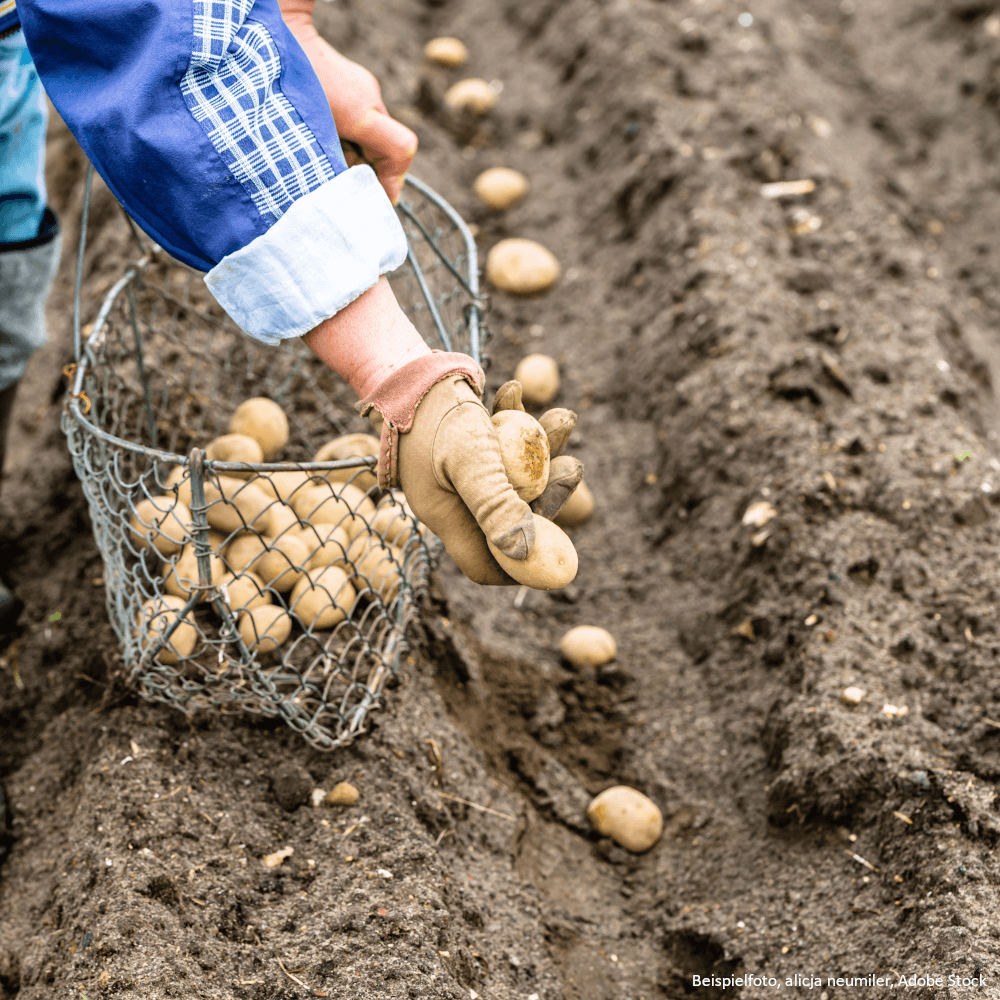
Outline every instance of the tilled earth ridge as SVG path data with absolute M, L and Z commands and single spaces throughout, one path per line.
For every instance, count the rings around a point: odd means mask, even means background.
M 582 561 L 577 582 L 555 595 L 481 590 L 442 566 L 419 648 L 368 737 L 328 757 L 275 725 L 181 717 L 128 695 L 102 605 L 101 568 L 58 428 L 60 369 L 70 356 L 71 259 L 50 302 L 53 343 L 31 366 L 4 491 L 6 559 L 29 604 L 26 630 L 0 676 L 0 767 L 20 837 L 0 879 L 0 995 L 243 996 L 570 998 L 773 996 L 773 987 L 692 987 L 692 976 L 823 977 L 823 987 L 782 986 L 791 996 L 895 996 L 897 991 L 827 986 L 827 977 L 943 976 L 946 986 L 907 994 L 956 998 L 997 992 L 996 804 L 1000 709 L 997 704 L 995 358 L 995 176 L 1000 26 L 988 5 L 949 3 L 598 3 L 373 2 L 362 9 L 343 0 L 316 14 L 325 36 L 379 75 L 390 109 L 421 135 L 416 171 L 478 225 L 481 250 L 508 234 L 540 239 L 565 265 L 561 284 L 538 300 L 493 297 L 491 389 L 509 377 L 519 356 L 540 349 L 563 363 L 561 403 L 581 412 L 574 446 L 599 501 L 594 520 L 574 533 Z M 642 788 L 665 811 L 664 838 L 639 858 L 593 837 L 582 816 L 589 795 L 620 781 Z M 480 124 L 448 117 L 440 99 L 453 75 L 422 65 L 421 44 L 439 33 L 461 36 L 473 52 L 467 73 L 504 82 L 498 109 Z M 276 768 L 303 765 L 320 786 L 351 779 L 363 794 L 354 808 L 282 811 L 268 787 Z M 568 670 L 556 651 L 562 630 L 577 623 L 604 624 L 619 640 L 618 666 L 598 673 Z M 482 168 L 503 164 L 525 171 L 533 189 L 520 207 L 498 217 L 476 206 L 468 189 Z M 63 129 L 53 128 L 51 172 L 71 258 L 82 160 Z M 127 233 L 105 193 L 96 197 L 100 250 L 86 285 L 97 296 L 129 256 Z M 813 178 L 812 195 L 764 199 L 762 183 Z M 770 521 L 744 526 L 743 513 L 757 502 L 773 506 Z M 272 871 L 259 858 L 287 843 L 296 853 Z M 847 685 L 866 691 L 856 708 L 840 701 Z

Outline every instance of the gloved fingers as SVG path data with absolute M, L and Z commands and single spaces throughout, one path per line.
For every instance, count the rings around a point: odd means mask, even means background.
M 538 420 L 548 437 L 550 458 L 555 459 L 563 453 L 568 443 L 571 434 L 577 423 L 577 414 L 573 411 L 563 408 L 552 408 L 543 413 Z
M 574 457 L 562 455 L 551 460 L 549 477 L 545 490 L 530 505 L 532 511 L 548 520 L 554 520 L 573 492 L 582 480 L 584 471 L 582 462 Z
M 494 396 L 491 415 L 495 414 L 504 410 L 513 409 L 524 411 L 522 400 L 522 386 L 518 380 L 510 380 L 498 388 Z

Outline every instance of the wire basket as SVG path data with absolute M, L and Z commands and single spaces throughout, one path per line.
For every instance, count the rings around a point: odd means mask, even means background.
M 252 712 L 283 719 L 316 747 L 332 750 L 359 735 L 399 666 L 439 543 L 416 520 L 399 491 L 380 491 L 372 471 L 377 441 L 361 433 L 351 390 L 297 339 L 271 349 L 244 336 L 209 295 L 202 276 L 144 240 L 130 219 L 142 255 L 108 291 L 85 342 L 81 335 L 80 296 L 92 172 L 87 173 L 74 320 L 76 360 L 63 424 L 104 561 L 108 611 L 131 679 L 143 696 L 189 711 Z M 430 346 L 481 357 L 482 319 L 475 244 L 467 227 L 447 203 L 422 183 L 409 178 L 398 211 L 410 244 L 406 264 L 389 276 L 397 298 Z M 252 397 L 265 397 L 282 407 L 289 426 L 288 444 L 272 460 L 205 449 L 227 431 L 237 406 Z M 333 437 L 339 442 L 316 454 Z

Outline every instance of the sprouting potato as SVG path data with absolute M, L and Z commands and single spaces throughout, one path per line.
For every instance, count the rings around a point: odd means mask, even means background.
M 571 527 L 579 525 L 587 521 L 592 515 L 594 507 L 594 499 L 591 491 L 585 481 L 581 481 L 554 519 L 556 524 L 565 527 Z
M 190 596 L 195 585 L 199 584 L 199 572 L 194 543 L 187 545 L 178 556 L 163 564 L 164 587 L 168 594 L 186 599 Z M 226 568 L 221 557 L 211 552 L 208 556 L 210 579 L 205 583 L 215 583 L 225 576 Z M 206 601 L 205 591 L 199 600 Z
M 519 497 L 526 502 L 532 501 L 542 493 L 548 481 L 550 465 L 549 447 L 545 433 L 538 421 L 522 410 L 509 409 L 499 411 L 492 416 L 491 420 L 496 432 L 507 476 Z
M 240 612 L 238 623 L 238 630 L 245 646 L 252 652 L 270 652 L 279 648 L 289 637 L 292 626 L 292 619 L 284 609 L 274 605 L 268 604 Z
M 447 90 L 444 96 L 444 102 L 446 106 L 454 111 L 467 111 L 477 115 L 485 114 L 495 106 L 498 94 L 485 80 L 477 78 L 469 78 L 457 82 Z
M 510 168 L 494 167 L 486 170 L 477 177 L 473 186 L 474 193 L 489 207 L 498 211 L 505 210 L 524 197 L 529 187 L 528 181 L 524 174 Z
M 223 592 L 230 608 L 235 612 L 254 609 L 261 606 L 273 603 L 271 594 L 263 580 L 251 570 L 245 570 L 237 575 L 226 573 L 219 582 L 220 588 L 225 587 Z
M 462 41 L 453 37 L 438 37 L 428 41 L 424 47 L 424 55 L 428 60 L 448 68 L 456 68 L 465 64 L 469 57 L 468 49 Z
M 231 463 L 239 462 L 251 465 L 258 464 L 264 460 L 263 450 L 257 440 L 244 434 L 232 433 L 215 438 L 207 445 L 205 452 L 208 459 L 215 461 Z M 255 473 L 249 471 L 230 471 L 225 474 L 233 478 L 247 479 Z
M 578 566 L 577 553 L 571 541 L 559 527 L 537 514 L 533 514 L 535 529 L 535 543 L 527 559 L 523 560 L 512 559 L 488 542 L 490 551 L 504 570 L 519 583 L 534 589 L 552 590 L 567 586 L 575 577 Z
M 328 442 L 319 449 L 313 458 L 314 462 L 336 461 L 359 457 L 378 456 L 380 448 L 379 439 L 370 434 L 356 433 L 341 436 Z M 350 483 L 358 488 L 364 493 L 378 485 L 375 472 L 359 466 L 350 468 L 330 470 L 322 475 L 331 483 Z
M 521 295 L 530 295 L 546 290 L 557 280 L 560 274 L 560 266 L 555 256 L 538 242 L 520 238 L 507 238 L 492 247 L 487 256 L 486 273 L 488 280 L 498 289 Z
M 133 540 L 138 544 L 152 547 L 162 556 L 169 556 L 179 551 L 187 538 L 190 530 L 191 514 L 186 504 L 170 495 L 144 499 L 136 504 L 130 519 L 130 529 Z
M 317 572 L 309 572 L 295 585 L 289 600 L 290 609 L 305 626 L 322 629 L 332 627 L 345 619 L 356 599 L 355 589 L 349 581 L 347 572 L 342 568 L 330 565 Z
M 575 627 L 566 632 L 560 642 L 560 649 L 564 657 L 576 666 L 601 666 L 614 660 L 617 655 L 617 644 L 611 633 L 601 627 L 584 625 Z
M 526 406 L 544 406 L 551 402 L 558 394 L 560 383 L 558 364 L 552 357 L 542 354 L 533 354 L 525 357 L 518 363 L 513 376 L 522 385 L 522 400 Z
M 265 460 L 270 461 L 278 454 L 288 441 L 289 435 L 289 427 L 287 417 L 279 405 L 264 397 L 255 397 L 245 401 L 237 407 L 228 425 L 231 433 L 249 436 L 259 444 Z
M 139 613 L 135 633 L 146 648 L 156 644 L 159 638 L 167 632 L 184 608 L 186 601 L 182 598 L 170 595 L 152 597 L 144 602 Z M 198 638 L 197 628 L 188 617 L 184 616 L 164 647 L 155 655 L 158 661 L 165 664 L 174 664 L 192 653 Z M 143 625 L 147 634 L 143 637 Z

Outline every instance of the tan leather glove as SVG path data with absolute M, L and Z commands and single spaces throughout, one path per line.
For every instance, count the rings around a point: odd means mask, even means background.
M 358 405 L 380 432 L 379 483 L 383 488 L 400 486 L 417 517 L 436 534 L 464 574 L 480 584 L 511 585 L 516 582 L 500 567 L 487 548 L 487 538 L 502 552 L 514 559 L 525 559 L 533 548 L 535 531 L 530 507 L 518 497 L 506 476 L 496 436 L 488 414 L 481 401 L 485 375 L 472 358 L 461 354 L 436 352 L 415 360 L 396 371 Z

